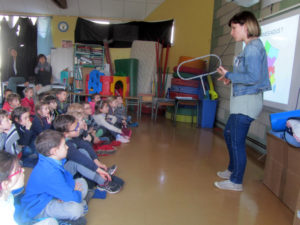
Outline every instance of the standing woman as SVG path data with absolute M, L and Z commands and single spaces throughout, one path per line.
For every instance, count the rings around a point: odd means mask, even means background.
M 227 170 L 217 173 L 218 177 L 225 179 L 225 181 L 215 182 L 214 185 L 220 189 L 239 191 L 243 191 L 243 178 L 247 161 L 246 152 L 246 139 L 249 128 L 252 121 L 257 118 L 262 110 L 263 104 L 263 92 L 271 89 L 268 73 L 267 56 L 263 44 L 259 38 L 261 31 L 257 20 L 251 12 L 244 11 L 237 14 L 231 18 L 228 24 L 231 29 L 231 35 L 236 42 L 244 41 L 245 45 L 244 50 L 236 57 L 233 68 L 233 72 L 227 71 L 224 67 L 220 66 L 217 70 L 221 76 L 218 80 L 223 81 L 224 85 L 232 84 L 230 100 L 230 115 L 224 131 L 224 136 L 229 153 L 230 160 Z

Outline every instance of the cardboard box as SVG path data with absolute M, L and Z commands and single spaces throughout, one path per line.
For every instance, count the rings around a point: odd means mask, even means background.
M 264 173 L 264 178 L 263 183 L 281 200 L 293 211 L 296 211 L 297 201 L 298 194 L 300 189 L 300 148 L 297 148 L 290 145 L 283 140 L 277 137 L 272 134 L 268 133 L 267 136 L 267 156 Z M 300 206 L 300 200 L 299 202 L 299 208 Z
M 295 212 L 294 217 L 293 225 L 300 225 L 300 191 L 299 191 L 297 200 Z
M 297 174 L 290 170 L 286 170 L 286 177 L 285 182 L 283 185 L 283 194 L 281 200 L 294 212 L 296 208 L 297 203 L 297 199 L 299 191 L 300 185 L 300 174 Z
M 264 178 L 263 182 L 277 197 L 282 198 L 283 194 L 283 185 L 285 181 L 285 177 L 287 165 L 287 151 L 288 153 L 287 143 L 281 139 L 269 133 L 267 135 L 267 154 L 264 172 Z

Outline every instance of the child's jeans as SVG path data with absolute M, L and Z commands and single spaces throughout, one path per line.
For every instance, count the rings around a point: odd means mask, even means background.
M 77 172 L 81 174 L 82 176 L 87 178 L 95 182 L 100 185 L 102 185 L 104 184 L 106 180 L 101 177 L 96 171 L 93 171 L 86 167 L 76 162 L 70 160 L 65 163 L 64 168 L 68 171 L 74 176 Z M 78 149 L 78 150 L 89 158 L 91 159 L 91 163 L 94 163 L 92 159 L 86 150 L 82 149 Z
M 35 219 L 50 217 L 58 219 L 67 220 L 76 220 L 81 217 L 84 216 L 84 208 L 86 204 L 85 198 L 87 194 L 88 188 L 86 181 L 82 178 L 79 178 L 75 180 L 75 182 L 80 184 L 82 191 L 81 189 L 82 195 L 82 201 L 81 203 L 73 202 L 74 201 L 67 202 L 63 202 L 57 199 L 55 199 L 51 200 L 43 210 Z

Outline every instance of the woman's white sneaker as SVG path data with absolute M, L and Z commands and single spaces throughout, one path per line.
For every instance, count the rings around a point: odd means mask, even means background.
M 226 181 L 215 182 L 214 185 L 218 188 L 224 190 L 240 191 L 243 191 L 243 185 L 241 184 L 236 184 L 232 182 L 229 180 L 224 180 Z
M 222 171 L 217 172 L 217 174 L 220 178 L 225 179 L 230 179 L 230 177 L 232 173 L 232 172 L 227 169 L 228 170 Z

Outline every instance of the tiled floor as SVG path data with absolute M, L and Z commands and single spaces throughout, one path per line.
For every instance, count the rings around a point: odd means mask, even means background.
M 89 212 L 87 217 L 89 225 L 195 225 L 233 225 L 237 224 L 246 225 L 285 225 L 292 224 L 293 216 L 292 212 L 270 192 L 262 182 L 263 174 L 263 169 L 249 158 L 245 176 L 243 193 L 218 190 L 213 185 L 213 181 L 220 180 L 215 173 L 226 168 L 228 159 L 227 152 L 223 138 L 215 134 L 209 129 L 203 129 L 191 128 L 190 124 L 177 123 L 175 128 L 170 121 L 160 118 L 154 124 L 148 117 L 144 117 L 138 128 L 134 128 L 131 142 L 120 147 L 118 151 L 112 156 L 104 157 L 102 161 L 108 165 L 116 163 L 119 168 L 116 174 L 126 181 L 124 188 L 120 193 L 113 195 L 108 195 L 106 200 L 92 199 L 89 205 Z

